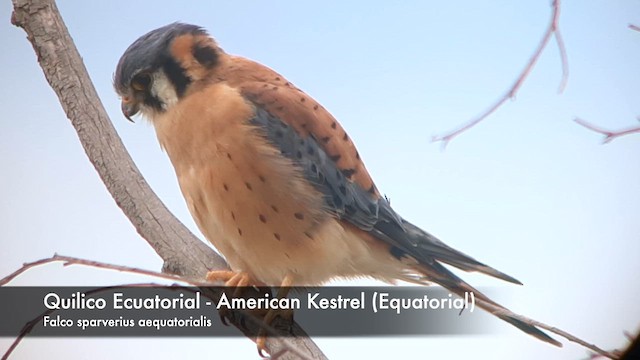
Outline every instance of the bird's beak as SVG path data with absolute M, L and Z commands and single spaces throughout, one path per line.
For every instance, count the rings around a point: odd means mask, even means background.
M 121 109 L 123 114 L 128 121 L 135 122 L 130 118 L 139 112 L 139 105 L 136 101 L 128 99 L 122 99 L 121 105 Z

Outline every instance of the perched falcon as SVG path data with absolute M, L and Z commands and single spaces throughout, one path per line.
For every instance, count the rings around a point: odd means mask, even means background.
M 560 344 L 535 327 L 521 321 L 511 312 L 489 299 L 443 266 L 448 264 L 465 271 L 479 272 L 517 284 L 521 282 L 448 246 L 433 236 L 402 218 L 379 193 L 351 139 L 332 115 L 317 102 L 273 70 L 253 61 L 225 53 L 201 27 L 174 22 L 143 35 L 128 48 L 120 60 L 114 78 L 115 89 L 122 99 L 122 111 L 127 119 L 138 113 L 149 119 L 155 128 L 159 141 L 171 160 L 190 211 L 203 234 L 226 258 L 233 272 L 215 272 L 212 278 L 220 278 L 235 286 L 260 283 L 271 285 L 318 285 L 335 278 L 369 277 L 391 283 L 400 280 L 423 284 L 437 283 L 457 294 L 473 291 L 480 306 L 525 332 L 554 345 Z

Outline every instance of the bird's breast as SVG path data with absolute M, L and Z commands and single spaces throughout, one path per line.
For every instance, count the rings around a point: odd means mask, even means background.
M 160 143 L 166 150 L 175 169 L 181 189 L 191 213 L 202 232 L 227 259 L 233 269 L 251 272 L 256 279 L 269 283 L 278 283 L 288 271 L 306 273 L 331 257 L 336 248 L 327 248 L 328 243 L 321 239 L 331 233 L 332 241 L 341 241 L 338 227 L 330 228 L 327 224 L 335 222 L 323 208 L 323 196 L 304 179 L 301 170 L 269 143 L 261 132 L 249 123 L 254 114 L 254 108 L 234 89 L 219 83 L 183 98 L 178 104 L 153 121 Z

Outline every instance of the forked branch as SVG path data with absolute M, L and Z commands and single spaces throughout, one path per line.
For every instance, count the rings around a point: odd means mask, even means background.
M 437 135 L 432 137 L 432 142 L 442 142 L 443 149 L 457 136 L 475 126 L 492 114 L 508 100 L 513 99 L 535 66 L 542 53 L 553 36 L 559 49 L 562 67 L 562 78 L 558 90 L 561 94 L 565 89 L 568 78 L 568 63 L 566 51 L 563 39 L 559 30 L 560 0 L 552 0 L 552 13 L 550 22 L 539 44 L 531 58 L 510 88 L 492 105 L 478 116 L 454 130 L 442 135 Z
M 635 133 L 640 133 L 640 126 L 630 127 L 626 129 L 614 131 L 605 129 L 595 125 L 580 118 L 575 118 L 574 121 L 580 125 L 590 130 L 604 135 L 602 142 L 607 143 L 619 137 Z M 640 116 L 636 119 L 640 122 Z

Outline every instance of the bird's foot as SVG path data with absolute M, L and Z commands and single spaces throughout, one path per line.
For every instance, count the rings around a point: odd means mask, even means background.
M 264 284 L 259 282 L 251 277 L 247 272 L 237 272 L 226 270 L 217 270 L 208 272 L 205 279 L 209 282 L 224 282 L 224 286 L 234 288 L 232 295 L 234 297 L 238 297 L 242 295 L 243 289 L 249 286 L 264 286 Z M 221 322 L 225 325 L 228 325 L 226 318 L 230 312 L 226 307 L 222 307 L 218 310 Z
M 260 286 L 265 285 L 258 282 L 251 278 L 249 274 L 245 272 L 238 272 L 227 270 L 216 270 L 212 271 L 209 271 L 206 276 L 206 280 L 209 282 L 223 282 L 225 287 L 235 287 L 254 286 L 252 285 Z

